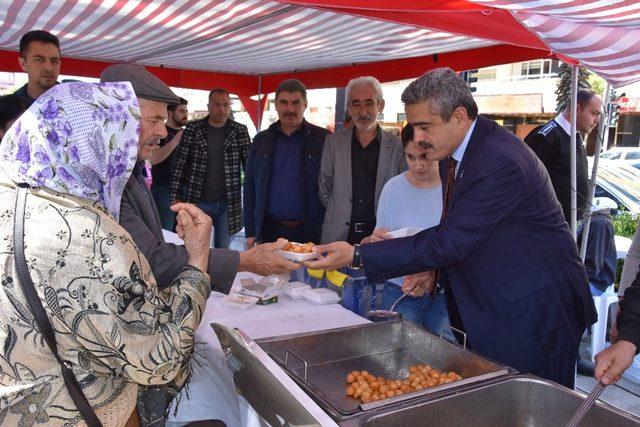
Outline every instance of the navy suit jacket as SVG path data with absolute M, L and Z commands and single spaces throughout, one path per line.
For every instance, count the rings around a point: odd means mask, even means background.
M 362 258 L 366 276 L 373 282 L 435 268 L 439 268 L 447 281 L 458 308 L 472 349 L 497 361 L 511 366 L 523 372 L 535 370 L 556 354 L 577 348 L 586 326 L 595 322 L 596 316 L 585 270 L 544 166 L 535 155 L 521 140 L 492 121 L 479 116 L 454 182 L 446 219 L 439 225 L 407 238 L 397 239 L 362 246 Z M 439 165 L 444 183 L 446 160 Z

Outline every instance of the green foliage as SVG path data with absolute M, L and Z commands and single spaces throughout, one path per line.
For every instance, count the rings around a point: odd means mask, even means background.
M 615 235 L 623 236 L 632 239 L 635 233 L 638 222 L 638 217 L 628 212 L 622 212 L 614 217 L 613 222 L 615 233 Z M 615 284 L 620 284 L 621 272 L 625 261 L 621 259 L 617 260 Z
M 635 233 L 638 222 L 638 217 L 628 212 L 622 212 L 614 217 L 613 222 L 615 233 L 615 235 L 623 236 L 632 239 Z
M 596 74 L 592 73 L 588 76 L 588 82 L 592 89 L 594 93 L 598 94 L 596 95 L 604 96 L 605 80 Z
M 561 113 L 570 104 L 571 90 L 572 70 L 572 66 L 563 62 L 559 67 L 558 74 L 559 80 L 557 84 L 556 95 L 556 112 Z M 583 67 L 578 67 L 578 89 L 590 89 L 591 87 L 588 80 L 590 73 Z

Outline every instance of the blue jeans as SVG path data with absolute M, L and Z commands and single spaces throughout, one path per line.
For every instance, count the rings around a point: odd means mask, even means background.
M 229 222 L 228 213 L 228 206 L 226 202 L 200 202 L 197 206 L 212 218 L 214 231 L 214 247 L 228 249 L 230 242 Z
M 161 223 L 163 229 L 170 231 L 174 231 L 176 214 L 169 209 L 170 205 L 170 186 L 151 186 L 151 192 L 157 207 L 158 212 Z
M 426 295 L 420 298 L 407 296 L 397 305 L 395 310 L 402 314 L 404 319 L 417 325 L 437 335 L 443 331 L 443 325 L 449 325 L 449 319 L 444 292 L 440 292 L 430 301 L 430 296 Z M 385 282 L 382 305 L 382 309 L 389 309 L 394 302 L 403 294 L 401 287 L 391 282 Z M 451 341 L 455 339 L 451 331 L 445 327 L 443 336 Z

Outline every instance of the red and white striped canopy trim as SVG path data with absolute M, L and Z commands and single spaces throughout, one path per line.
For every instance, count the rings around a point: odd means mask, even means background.
M 471 0 L 475 3 L 508 10 L 516 19 L 536 34 L 548 46 L 555 51 L 575 59 L 610 82 L 613 86 L 620 86 L 640 80 L 640 3 L 636 0 L 580 0 L 551 2 L 547 1 L 523 1 L 517 2 L 501 0 Z

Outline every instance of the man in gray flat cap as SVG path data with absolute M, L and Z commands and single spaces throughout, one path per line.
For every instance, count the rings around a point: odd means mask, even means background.
M 187 263 L 187 253 L 184 247 L 165 242 L 156 205 L 150 192 L 146 186 L 142 174 L 145 160 L 149 159 L 161 139 L 167 137 L 167 132 L 164 123 L 167 117 L 167 105 L 179 104 L 180 100 L 165 83 L 141 66 L 133 64 L 116 64 L 105 69 L 101 75 L 101 82 L 127 81 L 131 83 L 138 99 L 141 111 L 138 162 L 127 184 L 122 197 L 120 216 L 120 223 L 131 235 L 136 244 L 148 260 L 160 288 L 170 287 L 174 279 Z M 237 271 L 249 271 L 260 275 L 279 274 L 297 269 L 298 265 L 284 259 L 276 253 L 285 246 L 281 243 L 262 244 L 242 253 L 226 249 L 210 249 L 208 268 L 208 272 L 212 280 L 212 288 L 227 294 Z M 138 402 L 141 421 L 144 425 L 152 425 L 164 412 L 164 405 L 168 404 L 165 388 L 161 387 L 145 390 L 147 396 Z
M 167 132 L 164 125 L 167 105 L 178 104 L 179 99 L 166 84 L 141 66 L 133 64 L 117 64 L 106 68 L 101 75 L 101 82 L 130 81 L 139 100 L 142 116 L 139 143 L 138 163 L 124 191 L 120 217 L 120 223 L 132 236 L 138 246 L 148 259 L 159 286 L 168 287 L 186 263 L 187 257 L 184 247 L 165 242 L 155 204 L 141 176 L 144 162 L 158 146 L 158 141 L 166 136 Z M 297 269 L 297 265 L 283 259 L 275 253 L 279 245 L 260 245 L 254 250 L 242 252 L 222 249 L 210 249 L 209 272 L 215 289 L 227 294 L 237 271 L 250 271 L 260 275 L 278 274 Z

